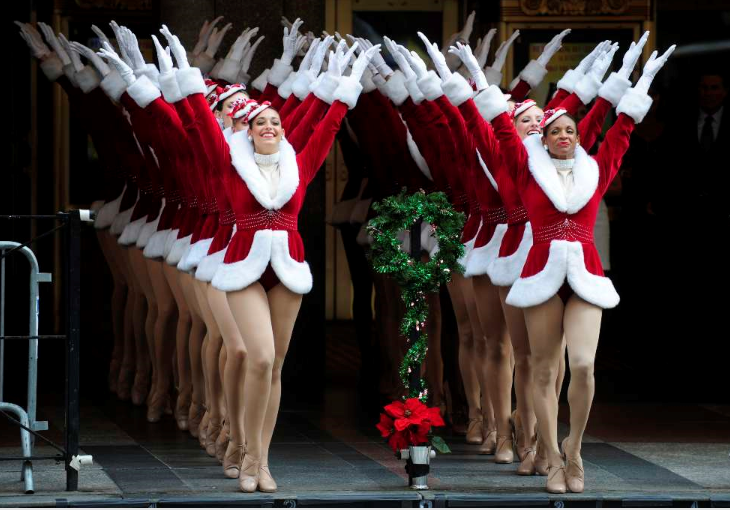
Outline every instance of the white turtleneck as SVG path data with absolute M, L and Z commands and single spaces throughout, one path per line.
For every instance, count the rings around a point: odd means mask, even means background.
M 275 197 L 278 187 L 280 179 L 279 157 L 280 153 L 279 152 L 269 155 L 263 155 L 254 152 L 254 158 L 260 172 L 267 184 L 271 200 Z
M 566 197 L 567 199 L 572 193 L 574 183 L 573 168 L 575 159 L 564 159 L 566 160 L 551 158 L 551 160 L 556 169 Z

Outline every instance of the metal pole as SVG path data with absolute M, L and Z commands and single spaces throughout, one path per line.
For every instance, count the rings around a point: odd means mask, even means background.
M 74 455 L 78 455 L 79 445 L 79 368 L 80 328 L 80 215 L 78 210 L 73 210 L 65 215 L 66 227 L 66 255 L 64 263 L 66 267 L 67 312 L 66 316 L 67 322 L 66 394 L 66 491 L 78 491 L 78 472 L 69 465 Z
M 421 254 L 421 229 L 422 221 L 419 217 L 412 225 L 410 231 L 410 256 L 415 260 L 420 260 Z M 420 379 L 421 367 L 413 367 L 409 376 L 409 385 L 411 392 L 417 393 L 421 391 Z M 419 332 L 415 330 L 412 330 L 409 335 L 412 344 L 416 342 L 419 336 Z
M 4 325 L 5 318 L 5 288 L 6 282 L 5 259 L 3 256 L 0 265 L 0 337 L 5 337 L 5 331 Z M 5 340 L 2 338 L 0 341 L 0 402 L 4 401 L 4 344 Z M 3 248 L 1 252 L 4 256 L 5 249 Z

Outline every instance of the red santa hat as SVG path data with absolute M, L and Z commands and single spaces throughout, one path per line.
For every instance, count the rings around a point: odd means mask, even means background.
M 511 119 L 514 120 L 518 116 L 531 107 L 536 106 L 536 102 L 531 99 L 527 99 L 522 102 L 515 103 L 513 108 L 509 114 Z
M 551 123 L 561 116 L 567 113 L 567 110 L 564 108 L 558 108 L 554 109 L 549 109 L 544 112 L 544 116 L 540 124 L 540 126 L 543 130 Z
M 205 79 L 206 93 L 206 98 L 208 97 L 219 88 L 219 86 L 217 82 L 211 79 Z
M 245 84 L 232 84 L 226 86 L 219 95 L 218 98 L 219 101 L 223 101 L 234 94 L 238 92 L 245 92 L 246 88 Z
M 238 108 L 233 110 L 229 115 L 235 119 L 244 116 L 247 123 L 250 123 L 259 114 L 271 106 L 271 101 L 264 101 L 260 103 L 255 100 L 249 99 L 243 105 L 239 105 Z M 234 105 L 236 105 L 239 101 L 237 99 Z

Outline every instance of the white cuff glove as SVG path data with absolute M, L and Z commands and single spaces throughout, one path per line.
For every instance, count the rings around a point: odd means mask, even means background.
M 562 41 L 571 31 L 571 29 L 567 29 L 554 36 L 551 40 L 544 48 L 540 56 L 538 57 L 537 62 L 545 69 L 551 59 L 560 49 L 562 45 Z
M 470 74 L 476 85 L 477 91 L 480 91 L 488 87 L 488 81 L 480 67 L 477 59 L 473 54 L 469 45 L 463 45 L 457 41 L 456 46 L 452 46 L 449 50 L 449 52 L 459 57 Z
M 433 62 L 437 72 L 443 81 L 450 77 L 451 71 L 446 63 L 445 57 L 439 49 L 437 43 L 430 43 L 424 34 L 418 31 L 418 35 L 424 43 L 428 53 Z
M 632 41 L 630 47 L 624 55 L 621 69 L 618 71 L 618 75 L 628 80 L 635 66 L 641 55 L 643 49 L 648 39 L 650 32 L 646 31 L 640 39 L 638 43 Z

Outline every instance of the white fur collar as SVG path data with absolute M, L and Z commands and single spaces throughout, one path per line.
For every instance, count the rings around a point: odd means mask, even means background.
M 231 160 L 238 174 L 244 181 L 255 199 L 266 209 L 277 210 L 284 206 L 291 198 L 299 186 L 299 171 L 296 159 L 296 153 L 288 141 L 282 138 L 280 145 L 280 158 L 279 162 L 280 174 L 280 181 L 274 198 L 270 198 L 267 184 L 260 172 L 254 158 L 253 144 L 248 139 L 247 131 L 240 131 L 230 136 L 229 141 Z
M 542 145 L 541 137 L 537 135 L 532 135 L 525 138 L 523 142 L 528 152 L 528 164 L 530 172 L 540 187 L 557 209 L 562 212 L 573 214 L 581 210 L 593 196 L 597 188 L 599 173 L 598 166 L 594 159 L 588 155 L 582 147 L 577 146 L 575 153 L 575 163 L 573 167 L 574 186 L 570 196 L 566 197 L 555 167 L 551 161 L 549 154 Z

